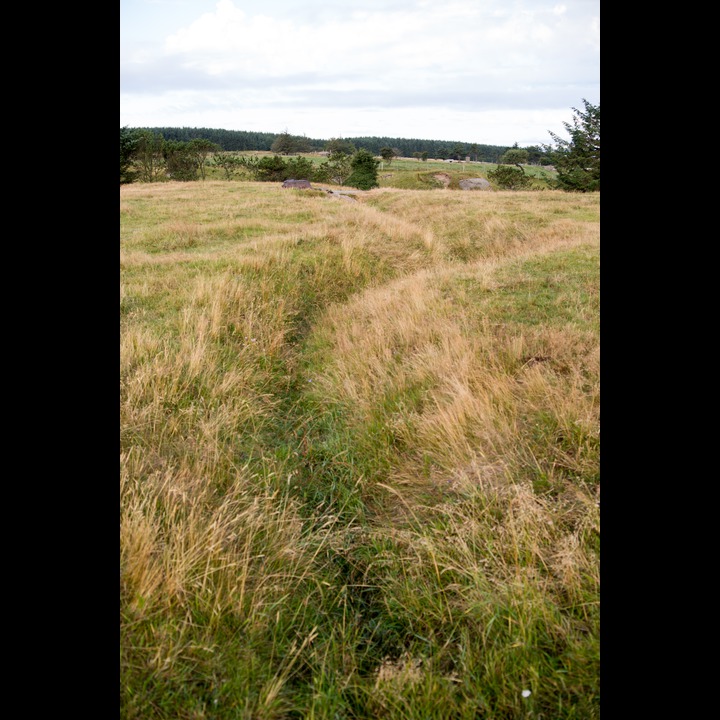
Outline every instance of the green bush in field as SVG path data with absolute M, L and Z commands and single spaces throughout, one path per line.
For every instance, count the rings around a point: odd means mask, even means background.
M 352 170 L 351 174 L 346 180 L 346 184 L 353 187 L 364 190 L 368 190 L 375 187 L 379 187 L 378 176 L 378 170 L 380 162 L 368 150 L 360 149 L 353 157 L 351 161 L 351 166 Z
M 528 188 L 531 184 L 531 180 L 524 172 L 521 168 L 505 165 L 499 165 L 496 170 L 487 173 L 489 179 L 497 184 L 502 189 L 515 190 Z
M 338 184 L 343 185 L 352 172 L 351 162 L 353 156 L 343 151 L 332 152 L 327 161 L 322 164 L 316 176 L 318 181 L 326 180 Z
M 287 165 L 285 161 L 280 157 L 276 155 L 263 157 L 258 161 L 256 171 L 258 180 L 263 181 L 284 181 L 288 176 L 286 175 Z
M 286 166 L 285 179 L 291 178 L 298 179 L 306 179 L 310 180 L 314 179 L 315 165 L 307 157 L 297 156 L 286 161 Z
M 166 172 L 168 177 L 174 180 L 187 181 L 193 181 L 205 178 L 206 161 L 209 154 L 219 150 L 219 146 L 204 139 L 194 139 L 188 142 L 180 141 L 165 142 L 163 150 L 166 164 Z
M 224 173 L 224 179 L 229 180 L 239 174 L 241 170 L 245 165 L 241 157 L 233 153 L 227 152 L 221 152 L 215 154 L 209 162 L 210 167 L 214 167 L 221 168 Z

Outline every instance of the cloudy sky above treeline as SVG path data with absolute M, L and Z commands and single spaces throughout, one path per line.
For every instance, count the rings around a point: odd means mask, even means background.
M 600 105 L 600 0 L 298 0 L 120 0 L 120 127 L 191 127 L 303 135 L 315 139 L 370 136 L 443 140 L 520 147 L 552 143 L 551 132 L 567 137 L 563 122 L 572 122 L 574 108 L 583 109 L 583 100 Z

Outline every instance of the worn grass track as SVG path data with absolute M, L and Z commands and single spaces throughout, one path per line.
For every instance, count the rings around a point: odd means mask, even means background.
M 123 186 L 120 193 L 121 675 L 120 705 L 122 718 L 591 718 L 599 716 L 599 194 L 372 190 L 351 204 L 262 183 L 208 181 Z

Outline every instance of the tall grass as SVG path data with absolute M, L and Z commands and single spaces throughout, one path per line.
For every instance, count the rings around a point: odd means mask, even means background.
M 213 181 L 121 186 L 120 331 L 121 646 L 120 707 L 122 718 L 593 718 L 599 716 L 599 193 L 580 196 L 551 192 L 468 192 L 377 189 L 344 203 L 267 183 Z

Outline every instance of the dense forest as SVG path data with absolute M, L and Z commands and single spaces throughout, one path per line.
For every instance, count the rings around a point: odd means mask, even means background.
M 166 141 L 187 142 L 196 139 L 207 140 L 217 145 L 224 151 L 271 151 L 276 140 L 282 135 L 288 135 L 293 139 L 295 146 L 294 152 L 316 152 L 326 150 L 330 139 L 313 139 L 297 135 L 203 128 L 189 128 L 155 127 L 153 128 L 129 128 L 133 130 L 146 130 L 162 136 Z M 427 153 L 426 157 L 441 159 L 464 159 L 468 157 L 473 161 L 497 163 L 509 147 L 480 144 L 456 141 L 432 140 L 409 138 L 374 137 L 343 138 L 344 142 L 352 144 L 356 149 L 366 149 L 374 155 L 380 155 L 383 148 L 388 147 L 393 148 L 398 156 L 413 157 L 415 153 Z M 528 151 L 530 164 L 543 164 L 547 154 L 538 146 L 523 148 Z

